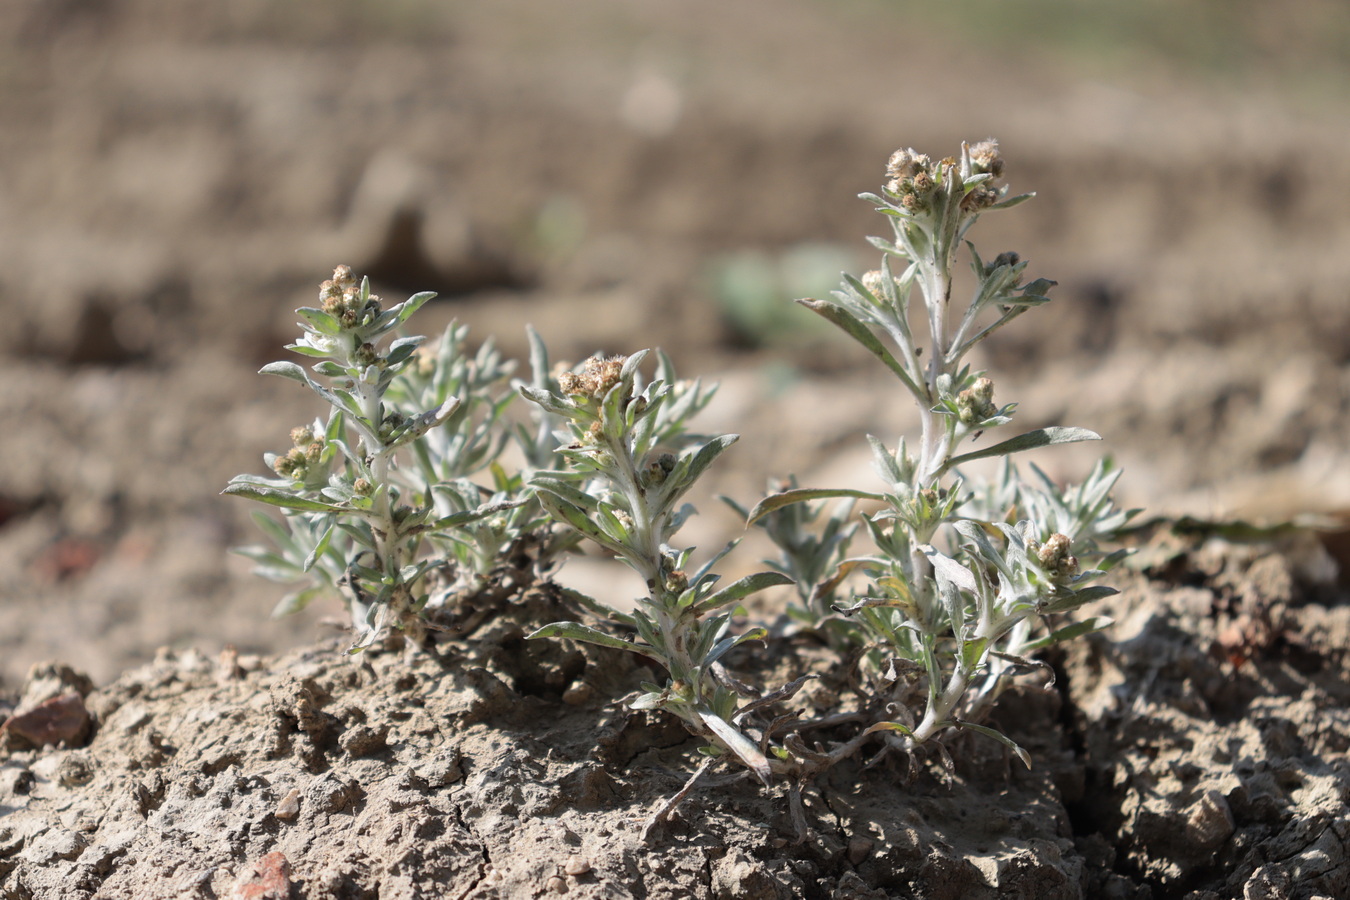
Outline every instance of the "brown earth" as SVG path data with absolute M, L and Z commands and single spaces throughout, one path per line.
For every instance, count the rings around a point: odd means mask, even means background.
M 793 826 L 786 786 L 766 792 L 739 772 L 714 776 L 646 846 L 640 840 L 641 823 L 682 785 L 695 744 L 674 721 L 624 710 L 613 700 L 653 677 L 625 654 L 555 643 L 523 644 L 532 624 L 565 615 L 547 584 L 506 603 L 469 641 L 445 645 L 446 660 L 374 651 L 352 657 L 335 641 L 272 658 L 162 651 L 154 661 L 97 690 L 66 667 L 39 667 L 29 678 L 22 705 L 82 693 L 97 726 L 92 740 L 38 750 L 11 734 L 0 774 L 0 881 L 6 897 L 134 898 L 223 897 L 479 898 L 540 896 L 714 898 L 944 898 L 1343 897 L 1350 888 L 1350 767 L 1343 756 L 1350 745 L 1350 608 L 1312 600 L 1329 592 L 1315 581 L 1322 548 L 1303 535 L 1278 549 L 1164 535 L 1144 549 L 1148 574 L 1131 576 L 1107 610 L 1120 618 L 1115 629 L 1055 658 L 1056 684 L 1020 687 L 1001 702 L 994 719 L 1036 759 L 1029 771 L 992 741 L 978 737 L 949 740 L 953 771 L 930 759 L 842 763 L 803 790 L 808 834 Z M 848 682 L 827 669 L 802 706 L 833 709 Z M 765 654 L 807 660 L 818 649 L 802 638 Z
M 13 749 L 0 767 L 0 896 L 227 896 L 271 850 L 284 853 L 299 896 L 531 896 L 562 887 L 579 896 L 1160 896 L 1334 897 L 1346 895 L 1345 646 L 1340 515 L 1350 507 L 1350 418 L 1350 216 L 1350 120 L 1343 105 L 1298 103 L 1273 88 L 1203 86 L 1169 71 L 1091 76 L 1029 48 L 990 50 L 856 4 L 738 2 L 423 5 L 238 1 L 209 8 L 167 0 L 16 0 L 0 7 L 0 313 L 0 412 L 0 690 L 7 708 L 61 694 L 50 659 L 74 665 L 96 727 L 72 749 Z M 901 144 L 938 154 L 992 133 L 1002 140 L 1013 186 L 1040 196 L 973 233 L 984 254 L 1015 248 L 1059 283 L 1057 304 L 991 340 L 984 363 L 1026 424 L 1090 426 L 1125 467 L 1124 500 L 1159 514 L 1278 521 L 1316 513 L 1323 529 L 1286 544 L 1158 537 L 1112 606 L 1119 625 L 1060 661 L 1057 691 L 1019 693 L 1000 714 L 1037 763 L 1026 773 L 977 740 L 961 747 L 951 779 L 929 760 L 911 781 L 899 761 L 833 775 L 805 793 L 814 839 L 795 845 L 783 795 L 736 781 L 701 794 L 657 848 L 636 846 L 636 824 L 681 783 L 690 756 L 681 732 L 606 705 L 627 690 L 631 661 L 580 705 L 561 702 L 567 684 L 596 678 L 596 657 L 558 648 L 527 673 L 510 632 L 532 605 L 511 605 L 450 671 L 388 653 L 351 662 L 331 644 L 333 604 L 277 623 L 265 618 L 280 592 L 224 551 L 254 538 L 243 506 L 216 493 L 319 410 L 289 384 L 252 374 L 291 338 L 293 310 L 337 261 L 371 274 L 387 298 L 432 288 L 446 297 L 422 317 L 429 333 L 456 316 L 518 356 L 531 320 L 561 358 L 662 344 L 684 371 L 725 384 L 703 426 L 744 434 L 709 490 L 751 501 L 767 478 L 795 470 L 805 483 L 868 485 L 863 432 L 903 433 L 913 415 L 851 349 L 794 324 L 756 345 L 711 284 L 728 255 L 777 263 L 821 243 L 870 265 L 861 237 L 882 227 L 855 193 L 876 187 L 886 155 Z M 710 547 L 738 526 L 709 498 L 696 542 Z M 1075 448 L 1040 461 L 1065 477 L 1084 472 L 1097 448 Z M 243 674 L 215 662 L 227 644 L 243 652 Z

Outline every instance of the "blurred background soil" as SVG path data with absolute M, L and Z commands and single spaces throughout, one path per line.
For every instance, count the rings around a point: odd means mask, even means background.
M 703 498 L 695 535 L 705 547 L 738 528 L 713 491 L 752 503 L 768 478 L 796 471 L 804 484 L 871 486 L 863 433 L 895 439 L 914 417 L 883 371 L 788 302 L 876 264 L 864 237 L 887 227 L 855 194 L 878 188 L 889 152 L 905 145 L 939 157 L 989 135 L 1001 140 L 1013 189 L 1037 191 L 1035 202 L 986 218 L 971 235 L 986 258 L 1009 248 L 1032 260 L 1030 275 L 1058 279 L 1057 301 L 989 340 L 984 356 L 1003 401 L 1019 400 L 1022 427 L 1067 423 L 1096 429 L 1126 471 L 1121 497 L 1152 512 L 1271 521 L 1350 510 L 1346 406 L 1350 391 L 1350 100 L 1350 14 L 1332 1 L 1075 4 L 1062 0 L 937 5 L 879 0 L 468 2 L 417 0 L 230 0 L 9 0 L 0 6 L 0 379 L 0 688 L 14 690 L 33 661 L 61 657 L 103 682 L 165 645 L 272 652 L 326 633 L 336 602 L 275 623 L 266 617 L 284 589 L 256 578 L 226 548 L 256 540 L 245 503 L 217 495 L 232 474 L 263 471 L 262 452 L 286 448 L 288 430 L 324 411 L 292 383 L 253 374 L 295 336 L 293 313 L 340 262 L 369 275 L 387 300 L 430 288 L 442 296 L 412 324 L 431 334 L 456 317 L 518 357 L 531 321 L 562 360 L 662 345 L 684 372 L 724 383 L 703 426 L 745 435 Z M 1038 460 L 1058 477 L 1082 476 L 1103 446 L 1067 448 Z

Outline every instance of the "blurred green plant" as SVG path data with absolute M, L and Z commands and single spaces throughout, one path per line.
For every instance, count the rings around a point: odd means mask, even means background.
M 798 297 L 826 292 L 833 286 L 838 272 L 852 264 L 855 255 L 834 245 L 804 242 L 777 253 L 750 250 L 727 254 L 710 263 L 705 274 L 705 280 L 723 318 L 739 342 L 752 346 L 790 345 L 804 339 L 830 333 L 810 317 L 782 315 L 784 303 Z

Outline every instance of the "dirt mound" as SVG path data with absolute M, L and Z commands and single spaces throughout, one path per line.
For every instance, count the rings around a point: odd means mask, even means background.
M 1350 889 L 1350 768 L 1343 757 L 1350 744 L 1350 608 L 1320 606 L 1315 544 L 1283 548 L 1169 542 L 1153 546 L 1114 603 L 1116 627 L 1055 660 L 1056 686 L 1017 688 L 994 711 L 998 721 L 1036 760 L 1028 771 L 991 741 L 965 734 L 950 744 L 954 770 L 934 758 L 842 764 L 803 792 L 810 833 L 799 839 L 784 785 L 766 792 L 738 772 L 715 773 L 646 847 L 638 840 L 642 823 L 685 779 L 695 745 L 675 721 L 658 715 L 629 713 L 611 701 L 650 676 L 630 657 L 594 647 L 522 640 L 529 623 L 564 612 L 548 584 L 510 600 L 468 640 L 444 644 L 445 659 L 383 651 L 348 656 L 337 642 L 269 659 L 170 653 L 98 690 L 64 666 L 41 667 L 29 680 L 26 706 L 56 695 L 84 695 L 94 734 L 78 746 L 33 748 L 11 728 L 0 776 L 0 888 L 5 898 L 477 898 L 564 895 L 601 898 L 946 898 L 1341 897 Z

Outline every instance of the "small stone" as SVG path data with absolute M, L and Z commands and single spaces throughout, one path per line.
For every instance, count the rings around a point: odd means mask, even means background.
M 568 688 L 563 692 L 562 699 L 565 704 L 572 706 L 580 706 L 587 702 L 591 697 L 594 692 L 590 685 L 583 682 Z
M 568 859 L 564 866 L 564 871 L 567 875 L 575 877 L 584 875 L 590 872 L 592 867 L 590 861 L 583 857 L 573 856 Z
M 49 745 L 81 746 L 90 729 L 91 720 L 81 695 L 75 692 L 70 692 L 48 700 L 21 714 L 12 716 L 0 726 L 0 731 L 10 739 L 17 738 L 38 748 Z
M 301 803 L 301 794 L 298 788 L 292 788 L 278 803 L 274 813 L 277 819 L 284 821 L 292 821 L 298 817 Z
M 1224 795 L 1216 790 L 1211 789 L 1204 792 L 1188 814 L 1186 826 L 1186 835 L 1200 848 L 1207 851 L 1216 849 L 1233 834 L 1235 827 L 1235 820 Z
M 854 837 L 849 841 L 847 849 L 847 855 L 851 864 L 856 866 L 862 862 L 870 854 L 874 844 L 872 840 L 862 837 Z
M 289 862 L 282 853 L 274 851 L 266 854 L 254 864 L 243 879 L 236 884 L 231 895 L 232 900 L 289 900 L 293 893 L 293 888 Z
M 217 683 L 224 684 L 243 679 L 247 674 L 239 662 L 239 654 L 237 648 L 231 644 L 227 644 L 222 650 L 218 657 L 216 675 Z
M 14 805 L 17 798 L 28 795 L 36 779 L 34 773 L 29 769 L 21 765 L 17 766 L 7 765 L 0 769 L 0 798 L 10 801 L 10 805 Z
M 546 883 L 546 888 L 550 893 L 563 894 L 567 892 L 568 888 L 566 881 L 561 877 L 555 875 L 549 877 Z

